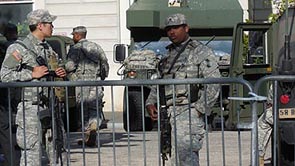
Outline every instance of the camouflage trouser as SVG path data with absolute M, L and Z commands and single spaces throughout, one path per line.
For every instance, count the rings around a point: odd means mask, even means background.
M 80 111 L 81 115 L 83 110 L 83 118 L 85 126 L 85 130 L 90 130 L 88 129 L 94 126 L 100 126 L 102 120 L 101 115 L 101 111 L 103 92 L 101 87 L 91 87 L 83 87 L 82 90 L 82 94 L 81 91 L 81 87 L 76 87 L 77 105 Z M 97 125 L 97 117 L 99 122 Z M 83 102 L 83 108 L 81 104 L 81 103 Z M 97 110 L 98 112 L 99 115 L 97 115 Z M 97 100 L 98 102 L 98 107 L 97 104 Z M 82 97 L 83 95 L 83 99 L 82 101 Z
M 266 148 L 271 136 L 273 125 L 273 112 L 272 107 L 268 108 L 266 110 L 261 116 L 258 120 L 258 146 L 259 156 L 264 156 L 265 154 Z
M 44 133 L 41 128 L 41 124 L 38 118 L 37 112 L 38 112 L 38 105 L 32 105 L 31 102 L 26 102 L 24 110 L 21 102 L 18 107 L 17 120 L 18 127 L 16 135 L 17 139 L 17 143 L 22 150 L 20 165 L 23 166 L 28 165 L 28 166 L 32 165 L 36 166 L 49 165 L 45 163 L 50 163 L 50 165 L 55 165 L 54 158 L 53 160 L 54 154 L 53 156 L 54 151 L 52 139 L 52 133 L 51 129 L 47 129 Z M 66 160 L 66 155 L 64 152 L 63 157 L 63 162 L 67 161 Z M 25 125 L 23 122 L 23 114 L 25 111 Z M 46 137 L 41 140 L 42 135 Z M 47 141 L 44 143 L 41 141 Z M 40 146 L 42 142 L 43 146 Z M 40 106 L 39 109 L 40 111 Z
M 200 113 L 193 108 L 189 111 L 188 106 L 176 106 L 176 115 L 174 119 L 173 114 L 173 110 L 171 106 L 169 109 L 170 115 L 170 121 L 172 129 L 171 130 L 171 142 L 172 144 L 171 157 L 169 161 L 172 166 L 177 165 L 176 160 L 178 163 L 178 165 L 186 165 L 199 166 L 199 151 L 202 147 L 204 135 L 205 134 L 203 118 Z M 182 112 L 179 115 L 178 112 Z M 176 131 L 176 137 L 174 136 Z M 189 115 L 190 113 L 191 111 L 191 115 Z M 177 142 L 175 145 L 175 141 Z M 177 156 L 176 155 L 177 151 Z

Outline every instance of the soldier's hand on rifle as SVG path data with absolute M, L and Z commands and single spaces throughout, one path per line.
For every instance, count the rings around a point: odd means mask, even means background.
M 66 76 L 66 72 L 64 68 L 60 67 L 56 69 L 55 72 L 58 77 L 62 77 L 61 78 Z
M 157 120 L 158 118 L 158 112 L 156 107 L 154 106 L 156 105 L 151 104 L 149 105 L 146 106 L 146 107 L 149 114 L 152 120 Z
M 45 66 L 37 66 L 33 68 L 32 74 L 32 78 L 37 78 L 37 79 L 42 77 L 48 74 L 49 74 L 48 68 Z

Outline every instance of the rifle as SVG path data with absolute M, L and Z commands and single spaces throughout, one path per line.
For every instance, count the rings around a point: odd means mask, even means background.
M 159 86 L 160 102 L 160 123 L 161 135 L 160 139 L 161 143 L 161 154 L 163 165 L 164 166 L 165 166 L 165 160 L 168 160 L 167 154 L 170 158 L 171 156 L 171 127 L 167 109 L 166 102 L 165 89 L 165 85 L 161 85 Z
M 100 71 L 99 75 L 101 79 L 101 80 L 105 80 L 106 76 L 107 77 L 105 68 L 102 64 L 100 60 Z
M 64 147 L 64 143 L 63 132 L 61 121 L 62 119 L 61 114 L 62 110 L 64 107 L 63 103 L 59 101 L 58 102 L 58 98 L 56 104 L 57 109 L 55 110 L 58 110 L 54 112 L 54 118 L 56 126 L 55 141 L 55 147 L 57 155 L 56 159 L 56 163 L 59 163 L 59 158 L 60 160 L 60 164 L 61 166 L 63 165 L 62 154 L 62 153 L 66 151 Z
M 59 159 L 60 161 L 60 165 L 62 166 L 63 164 L 62 157 L 62 153 L 66 151 L 64 147 L 63 132 L 61 121 L 62 121 L 61 113 L 63 108 L 64 108 L 63 101 L 64 97 L 61 91 L 61 87 L 54 87 L 52 93 L 50 93 L 50 87 L 49 90 L 49 95 L 53 94 L 53 96 L 50 96 L 49 99 L 50 100 L 48 107 L 49 107 L 50 115 L 53 112 L 56 129 L 54 134 L 55 138 L 54 137 L 55 143 L 55 148 L 57 156 L 56 159 L 56 163 L 59 163 Z M 51 56 L 50 57 L 48 61 L 49 74 L 46 76 L 48 81 L 63 80 L 62 78 L 54 78 L 56 77 L 55 73 L 55 69 L 58 67 L 58 63 L 55 57 Z M 41 67 L 42 65 L 47 66 L 43 57 L 39 56 L 36 59 L 37 62 Z M 51 104 L 53 101 L 54 102 L 53 109 Z M 51 126 L 52 131 L 54 127 L 53 125 L 52 125 Z

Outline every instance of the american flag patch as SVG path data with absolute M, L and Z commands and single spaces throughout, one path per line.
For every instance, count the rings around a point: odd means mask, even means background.
M 22 58 L 21 57 L 19 51 L 17 51 L 17 50 L 13 52 L 12 55 L 17 61 L 21 61 Z

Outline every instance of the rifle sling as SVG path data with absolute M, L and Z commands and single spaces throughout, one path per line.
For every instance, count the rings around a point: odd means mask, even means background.
M 16 43 L 20 45 L 25 48 L 25 49 L 30 51 L 32 53 L 37 57 L 38 57 L 38 54 L 28 47 L 26 44 L 19 40 L 17 40 L 13 43 Z
M 179 50 L 177 54 L 173 60 L 171 65 L 167 73 L 170 73 L 173 67 L 180 55 L 185 49 L 187 46 L 192 40 L 190 38 L 189 41 L 186 42 L 181 49 L 182 50 Z
M 32 53 L 37 57 L 38 56 L 34 51 L 29 48 L 28 47 L 28 46 L 21 41 L 19 40 L 17 40 L 13 43 L 16 43 L 20 45 L 27 50 L 28 50 Z M 33 71 L 33 68 L 35 68 L 26 64 L 21 64 L 20 68 L 29 69 L 27 70 Z

